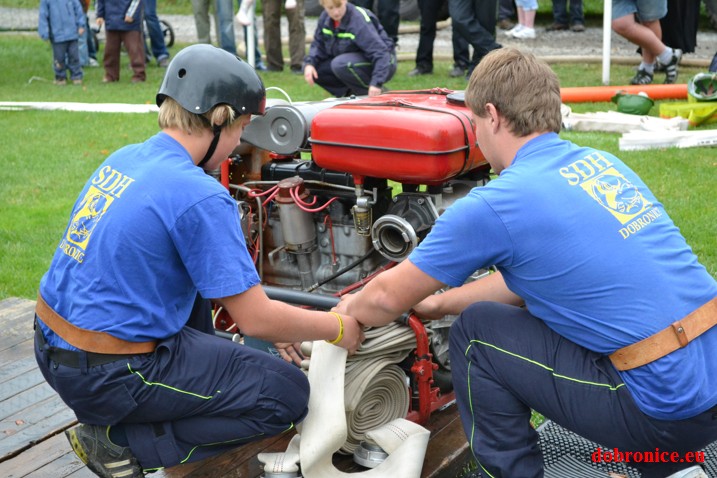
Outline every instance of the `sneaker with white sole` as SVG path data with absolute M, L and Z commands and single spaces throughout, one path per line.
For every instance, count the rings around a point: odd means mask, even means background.
M 683 470 L 679 472 L 672 474 L 666 478 L 709 478 L 708 476 L 704 471 L 700 465 L 696 465 Z
M 505 35 L 510 36 L 512 37 L 514 34 L 522 30 L 525 27 L 521 24 L 516 24 L 514 27 L 509 30 L 503 32 Z
M 512 34 L 511 36 L 516 39 L 535 39 L 536 37 L 536 33 L 534 28 L 527 27 L 523 27 L 522 29 Z
M 86 464 L 89 469 L 102 478 L 143 478 L 144 474 L 137 460 L 133 455 L 129 447 L 118 446 L 111 442 L 108 435 L 110 427 L 94 425 L 80 424 L 73 428 L 65 431 L 65 434 L 78 457 Z

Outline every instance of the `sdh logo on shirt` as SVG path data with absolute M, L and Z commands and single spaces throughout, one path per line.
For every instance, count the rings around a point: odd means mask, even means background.
M 66 231 L 66 235 L 61 242 L 59 247 L 64 253 L 78 262 L 82 264 L 85 252 L 93 231 L 103 216 L 115 200 L 119 198 L 127 188 L 135 180 L 106 165 L 99 170 L 97 174 L 91 181 L 91 185 L 73 213 L 72 220 Z
M 599 152 L 595 152 L 559 170 L 560 174 L 568 180 L 568 184 L 572 186 L 579 186 L 599 204 L 613 215 L 624 227 L 620 228 L 619 232 L 624 239 L 641 230 L 663 214 L 659 209 L 653 208 L 653 204 L 645 199 L 641 192 L 622 174 L 614 167 L 612 163 Z

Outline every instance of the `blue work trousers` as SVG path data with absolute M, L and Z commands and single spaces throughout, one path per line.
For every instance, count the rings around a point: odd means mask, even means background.
M 450 353 L 452 374 L 461 420 L 473 453 L 485 477 L 530 478 L 543 476 L 543 460 L 538 444 L 538 433 L 530 426 L 531 408 L 563 427 L 599 444 L 603 449 L 639 452 L 652 452 L 657 448 L 663 451 L 684 453 L 698 451 L 717 439 L 717 407 L 689 419 L 672 421 L 654 419 L 640 411 L 608 357 L 583 348 L 557 334 L 524 309 L 491 302 L 481 302 L 468 307 L 452 326 L 450 333 Z M 643 478 L 661 478 L 692 465 L 688 463 L 630 463 L 641 471 Z
M 368 94 L 373 69 L 373 65 L 362 53 L 352 52 L 338 55 L 329 61 L 323 62 L 315 66 L 318 76 L 316 83 L 337 97 L 344 97 L 350 95 L 362 96 Z M 396 61 L 394 56 L 391 65 L 391 70 L 387 82 L 392 78 L 396 70 Z
M 103 365 L 75 368 L 57 363 L 50 359 L 50 352 L 35 342 L 36 359 L 46 380 L 83 423 L 101 425 L 123 425 L 132 452 L 146 471 L 199 460 L 260 439 L 287 431 L 303 419 L 308 410 L 309 385 L 305 374 L 297 367 L 271 355 L 186 326 L 177 335 L 160 341 L 155 352 L 119 360 Z

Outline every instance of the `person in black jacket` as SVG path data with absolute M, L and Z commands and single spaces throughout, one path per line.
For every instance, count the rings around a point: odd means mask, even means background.
M 338 98 L 352 94 L 374 96 L 380 94 L 384 84 L 392 78 L 396 71 L 395 45 L 373 13 L 361 7 L 357 7 L 344 0 L 320 0 L 324 10 L 319 18 L 309 53 L 304 62 L 304 78 L 311 85 L 317 84 Z

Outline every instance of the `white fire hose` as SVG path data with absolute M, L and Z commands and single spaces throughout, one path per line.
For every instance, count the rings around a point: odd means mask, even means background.
M 336 478 L 350 475 L 371 478 L 387 477 L 398 478 L 418 478 L 421 472 L 430 432 L 421 426 L 404 419 L 408 410 L 408 388 L 404 371 L 398 365 L 415 347 L 415 336 L 411 329 L 394 322 L 388 326 L 366 330 L 366 339 L 359 352 L 348 360 L 345 349 L 320 341 L 311 343 L 311 357 L 308 375 L 311 390 L 308 416 L 297 428 L 299 434 L 292 439 L 285 453 L 262 453 L 258 455 L 268 476 L 298 476 L 299 462 L 303 478 Z M 351 453 L 361 441 L 376 445 L 388 455 L 383 462 L 374 468 L 361 473 L 347 473 L 337 470 L 332 463 L 332 457 L 335 452 Z

